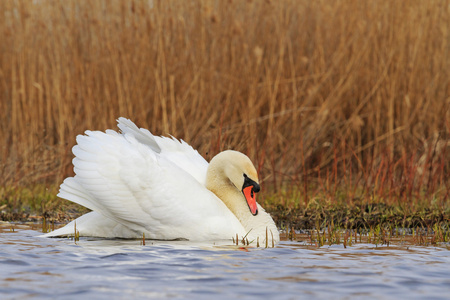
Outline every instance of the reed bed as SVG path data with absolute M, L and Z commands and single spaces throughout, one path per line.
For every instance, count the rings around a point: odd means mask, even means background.
M 431 206 L 449 219 L 450 161 L 450 7 L 445 0 L 409 1 L 407 5 L 400 1 L 309 1 L 305 0 L 267 1 L 127 1 L 123 0 L 99 1 L 11 1 L 0 1 L 0 119 L 0 188 L 3 195 L 11 195 L 0 200 L 0 206 L 23 201 L 10 190 L 42 186 L 53 189 L 67 176 L 72 175 L 71 148 L 75 143 L 75 136 L 88 129 L 101 130 L 116 128 L 115 121 L 119 116 L 127 117 L 158 135 L 172 135 L 188 142 L 208 160 L 221 150 L 234 149 L 246 153 L 257 166 L 264 191 L 258 200 L 273 210 L 291 211 L 332 205 L 363 206 L 382 203 L 388 206 L 399 205 L 412 213 Z

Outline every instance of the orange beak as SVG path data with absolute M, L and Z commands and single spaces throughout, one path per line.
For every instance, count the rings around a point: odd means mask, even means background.
M 242 192 L 243 192 L 249 208 L 252 214 L 252 215 L 256 216 L 258 213 L 258 209 L 257 207 L 255 194 L 253 190 L 254 187 L 252 186 L 248 186 L 244 188 L 243 188 Z

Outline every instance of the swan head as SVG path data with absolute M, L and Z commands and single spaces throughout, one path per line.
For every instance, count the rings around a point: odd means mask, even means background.
M 237 151 L 230 150 L 226 150 L 215 156 L 211 161 L 208 169 L 207 186 L 209 189 L 217 194 L 222 194 L 217 191 L 218 187 L 223 187 L 224 184 L 229 186 L 233 189 L 236 189 L 242 193 L 241 201 L 245 201 L 252 215 L 256 216 L 258 213 L 255 194 L 260 191 L 258 176 L 256 169 L 250 159 L 244 154 Z M 236 203 L 225 203 L 228 205 L 239 205 Z M 226 200 L 222 198 L 225 202 Z

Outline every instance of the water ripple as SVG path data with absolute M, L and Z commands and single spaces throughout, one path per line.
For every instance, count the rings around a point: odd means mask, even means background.
M 418 299 L 428 298 L 447 299 L 450 292 L 450 250 L 433 247 L 375 247 L 369 244 L 360 244 L 346 248 L 339 246 L 316 248 L 307 247 L 295 242 L 283 242 L 275 249 L 240 249 L 235 247 L 211 243 L 195 244 L 180 241 L 163 243 L 147 241 L 147 246 L 141 246 L 138 240 L 83 239 L 77 243 L 67 239 L 45 239 L 37 237 L 38 233 L 30 230 L 0 233 L 0 299 L 35 298 L 74 298 L 85 297 L 91 299 L 169 298 L 224 299 L 232 298 L 247 299 L 301 299 L 322 298 L 345 299 L 352 298 L 395 299 L 399 298 Z

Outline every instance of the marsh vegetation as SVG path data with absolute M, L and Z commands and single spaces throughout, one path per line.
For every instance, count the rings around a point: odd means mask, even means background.
M 273 214 L 282 229 L 326 229 L 331 224 L 347 229 L 402 228 L 441 228 L 448 233 L 450 210 L 450 8 L 447 1 L 410 1 L 407 6 L 399 1 L 190 1 L 0 1 L 0 119 L 0 217 L 4 220 L 39 218 L 66 220 L 82 213 L 81 209 L 55 197 L 57 187 L 66 176 L 72 175 L 71 148 L 75 143 L 75 136 L 87 130 L 103 130 L 115 127 L 115 119 L 123 115 L 158 135 L 172 135 L 189 143 L 208 160 L 221 150 L 234 149 L 246 153 L 258 168 L 263 191 L 257 200 Z

